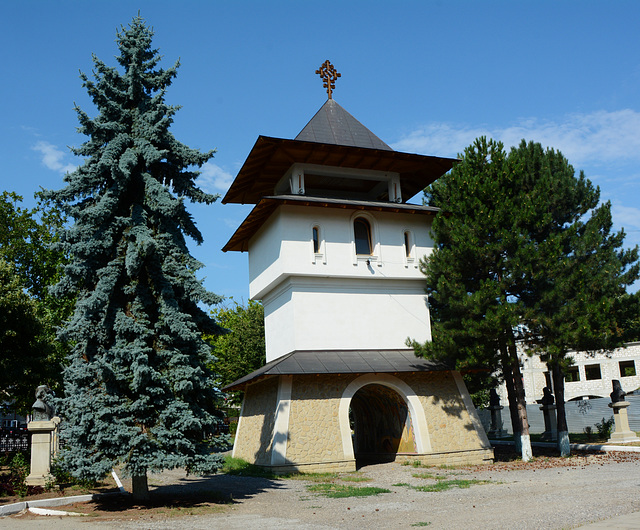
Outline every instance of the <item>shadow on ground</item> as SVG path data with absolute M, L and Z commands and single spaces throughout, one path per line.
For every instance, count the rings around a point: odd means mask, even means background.
M 283 483 L 277 480 L 262 478 L 221 474 L 198 477 L 192 476 L 181 478 L 169 484 L 150 486 L 150 500 L 143 502 L 137 502 L 129 495 L 105 496 L 90 503 L 93 511 L 112 513 L 128 511 L 134 509 L 144 510 L 152 508 L 190 509 L 213 505 L 229 505 L 249 499 L 264 491 L 278 489 L 284 487 Z M 153 483 L 152 475 L 149 482 Z

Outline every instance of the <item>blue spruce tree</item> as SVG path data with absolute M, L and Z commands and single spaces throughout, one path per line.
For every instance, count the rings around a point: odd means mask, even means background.
M 63 235 L 61 244 L 72 258 L 55 290 L 78 295 L 75 311 L 60 336 L 74 345 L 64 375 L 66 392 L 58 407 L 65 420 L 63 459 L 77 478 L 94 480 L 102 477 L 118 464 L 132 477 L 134 498 L 148 498 L 147 473 L 181 466 L 192 472 L 210 472 L 220 467 L 220 455 L 210 453 L 201 441 L 217 420 L 213 413 L 218 397 L 207 366 L 212 360 L 209 346 L 202 339 L 202 333 L 217 334 L 222 330 L 198 304 L 217 304 L 221 298 L 205 290 L 194 274 L 201 265 L 190 255 L 185 242 L 185 234 L 200 244 L 203 239 L 184 203 L 185 199 L 209 204 L 218 198 L 202 191 L 194 184 L 199 172 L 191 170 L 213 157 L 213 151 L 203 153 L 178 142 L 168 130 L 178 108 L 165 104 L 165 92 L 175 76 L 179 63 L 166 70 L 160 69 L 158 50 L 151 48 L 153 32 L 139 16 L 117 34 L 119 68 L 111 68 L 94 56 L 94 81 L 82 73 L 80 78 L 100 113 L 93 119 L 77 107 L 81 131 L 89 139 L 73 152 L 87 159 L 79 168 L 65 177 L 66 188 L 47 193 L 75 222 Z

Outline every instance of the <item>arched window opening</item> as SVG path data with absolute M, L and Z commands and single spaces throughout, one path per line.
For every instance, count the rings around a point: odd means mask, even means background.
M 411 255 L 411 247 L 410 232 L 406 231 L 405 230 L 404 234 L 405 257 L 410 259 Z
M 361 255 L 372 255 L 372 248 L 371 227 L 368 221 L 361 217 L 359 217 L 354 220 L 354 231 L 356 254 Z
M 313 250 L 315 254 L 321 253 L 320 252 L 320 238 L 319 227 L 315 226 L 312 229 Z

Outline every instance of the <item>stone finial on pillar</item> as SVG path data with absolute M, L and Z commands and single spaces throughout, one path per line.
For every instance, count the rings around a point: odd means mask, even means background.
M 627 409 L 631 403 L 624 400 L 626 393 L 622 390 L 621 385 L 619 380 L 612 380 L 613 391 L 610 395 L 612 402 L 608 405 L 613 409 L 615 422 L 615 430 L 608 442 L 621 443 L 638 442 L 640 439 L 635 432 L 631 431 L 629 427 Z

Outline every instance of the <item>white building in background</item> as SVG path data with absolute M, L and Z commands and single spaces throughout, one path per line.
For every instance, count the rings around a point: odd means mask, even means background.
M 569 355 L 574 359 L 574 365 L 567 372 L 565 379 L 565 401 L 599 398 L 608 398 L 612 390 L 612 380 L 619 380 L 624 391 L 630 393 L 640 388 L 640 342 L 632 342 L 607 354 L 601 354 L 591 355 L 585 352 L 573 352 Z M 542 398 L 544 386 L 551 387 L 551 377 L 547 366 L 536 356 L 529 357 L 522 350 L 520 355 L 526 402 L 531 404 Z M 503 405 L 508 403 L 506 388 L 504 384 L 498 390 Z

